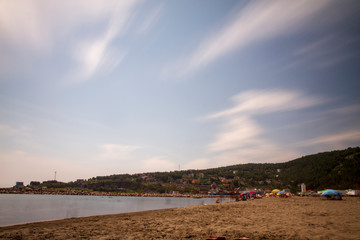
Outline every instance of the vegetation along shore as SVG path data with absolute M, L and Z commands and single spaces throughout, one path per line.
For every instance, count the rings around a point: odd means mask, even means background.
M 242 164 L 210 169 L 198 170 L 188 170 L 165 172 L 154 172 L 135 174 L 117 174 L 109 176 L 99 176 L 88 179 L 80 179 L 67 183 L 55 180 L 41 182 L 33 180 L 27 186 L 20 182 L 13 188 L 1 189 L 0 193 L 22 193 L 87 195 L 148 196 L 156 195 L 161 196 L 189 196 L 200 195 L 204 196 L 209 194 L 220 195 L 230 195 L 238 191 L 259 189 L 264 191 L 274 189 L 286 189 L 293 193 L 299 192 L 301 184 L 305 183 L 308 190 L 319 191 L 328 188 L 345 190 L 350 189 L 359 189 L 360 183 L 360 147 L 355 147 L 342 150 L 320 153 L 306 156 L 290 161 L 282 163 Z

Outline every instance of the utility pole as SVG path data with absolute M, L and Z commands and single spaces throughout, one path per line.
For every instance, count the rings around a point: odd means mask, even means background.
M 56 182 L 56 176 L 57 172 L 55 171 L 54 179 Z

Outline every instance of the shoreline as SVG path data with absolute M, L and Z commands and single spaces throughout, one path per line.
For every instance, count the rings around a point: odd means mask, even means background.
M 141 197 L 173 197 L 196 198 L 232 198 L 235 196 L 229 195 L 216 195 L 194 194 L 169 194 L 163 193 L 165 194 L 155 193 L 132 193 L 110 192 L 88 191 L 81 190 L 67 189 L 30 189 L 22 188 L 18 189 L 14 188 L 0 188 L 0 194 L 26 194 L 49 195 L 68 195 L 91 196 L 118 196 Z
M 223 202 L 234 201 L 234 199 L 226 198 L 199 198 L 155 197 L 135 197 L 113 196 L 56 195 L 24 194 L 2 194 L 0 197 L 0 227 L 16 225 L 27 223 L 34 223 L 40 221 L 49 221 L 69 218 L 93 216 L 111 214 L 115 214 L 146 211 L 151 210 L 167 209 L 201 205 L 213 204 L 217 202 Z
M 90 239 L 205 239 L 211 236 L 221 236 L 230 239 L 245 237 L 253 239 L 358 239 L 360 232 L 359 218 L 360 214 L 360 198 L 347 198 L 342 201 L 336 201 L 322 200 L 318 198 L 308 198 L 294 197 L 289 199 L 273 198 L 249 201 L 233 202 L 168 209 L 84 217 L 9 226 L 0 228 L 0 239 L 79 239 L 83 238 Z

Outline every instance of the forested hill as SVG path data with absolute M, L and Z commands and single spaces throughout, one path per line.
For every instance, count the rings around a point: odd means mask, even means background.
M 271 189 L 274 188 L 286 188 L 290 189 L 294 192 L 300 191 L 300 184 L 305 182 L 307 189 L 318 190 L 327 188 L 344 189 L 355 189 L 359 187 L 360 183 L 360 147 L 321 153 L 302 157 L 285 163 L 243 164 L 217 168 L 201 170 L 190 170 L 167 172 L 159 172 L 136 174 L 124 174 L 96 177 L 86 180 L 78 180 L 74 182 L 65 183 L 50 181 L 42 183 L 38 187 L 42 186 L 53 187 L 65 187 L 103 191 L 165 193 L 170 193 L 174 191 L 181 193 L 207 193 L 210 189 L 210 185 L 215 183 L 220 191 L 230 191 L 238 187 L 242 189 L 251 188 Z
M 345 150 L 320 153 L 303 157 L 298 159 L 280 164 L 280 168 L 284 168 L 279 177 L 283 182 L 292 185 L 303 182 L 311 189 L 322 189 L 326 188 L 345 189 L 351 188 L 354 189 L 358 188 L 360 184 L 360 147 L 355 148 L 349 148 Z

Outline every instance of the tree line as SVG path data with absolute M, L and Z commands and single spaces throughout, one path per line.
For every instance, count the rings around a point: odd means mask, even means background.
M 290 161 L 282 163 L 254 163 L 234 165 L 231 166 L 199 170 L 189 170 L 165 172 L 153 172 L 138 174 L 117 174 L 109 176 L 98 176 L 86 180 L 82 180 L 66 183 L 54 181 L 48 181 L 41 183 L 34 184 L 33 187 L 61 188 L 68 188 L 95 191 L 118 192 L 157 193 L 170 193 L 174 192 L 183 193 L 197 193 L 206 194 L 214 184 L 221 190 L 227 192 L 232 192 L 235 188 L 246 189 L 252 188 L 263 189 L 284 188 L 289 189 L 293 192 L 300 192 L 300 183 L 306 183 L 307 189 L 318 190 L 327 188 L 342 189 L 357 189 L 360 185 L 360 147 L 321 153 L 306 156 Z

